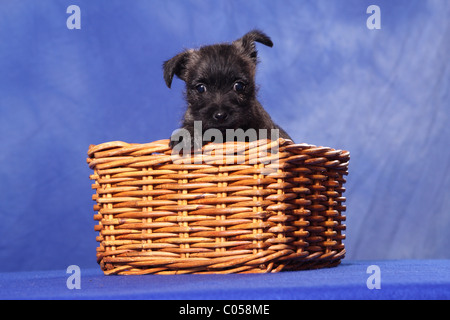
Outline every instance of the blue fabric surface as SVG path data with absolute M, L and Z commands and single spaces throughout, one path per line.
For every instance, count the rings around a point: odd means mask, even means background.
M 4 273 L 0 274 L 0 299 L 119 299 L 210 300 L 266 300 L 331 299 L 450 299 L 450 260 L 410 260 L 388 261 L 345 261 L 336 268 L 268 274 L 195 275 L 156 275 L 134 276 L 104 276 L 100 269 L 81 269 L 80 288 L 69 290 L 66 285 L 67 278 L 72 274 L 67 274 L 66 270 L 38 272 Z M 368 268 L 373 265 L 378 266 L 380 271 L 380 289 L 369 289 L 366 282 L 373 273 Z
M 90 174 L 86 161 L 88 146 L 114 140 L 141 143 L 166 138 L 177 128 L 185 107 L 182 81 L 175 78 L 172 89 L 168 89 L 163 81 L 162 63 L 184 49 L 202 45 L 235 40 L 253 28 L 260 28 L 273 39 L 273 49 L 257 44 L 260 59 L 256 79 L 260 101 L 277 122 L 297 141 L 351 151 L 346 197 L 347 201 L 347 258 L 354 260 L 413 259 L 450 259 L 450 147 L 450 40 L 450 0 L 308 0 L 188 0 L 152 1 L 95 0 L 1 0 L 0 8 L 0 272 L 10 272 L 64 269 L 75 263 L 84 269 L 95 268 L 96 238 Z M 381 10 L 381 29 L 369 30 L 366 24 L 368 17 L 367 8 L 375 3 Z M 68 29 L 66 23 L 70 15 L 66 9 L 75 3 L 81 9 L 81 29 Z

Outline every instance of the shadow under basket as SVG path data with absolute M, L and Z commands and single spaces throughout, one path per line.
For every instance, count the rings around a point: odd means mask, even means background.
M 95 220 L 99 223 L 94 227 L 98 233 L 97 260 L 105 274 L 171 274 L 194 273 L 262 273 L 338 266 L 345 253 L 344 243 L 345 217 L 344 177 L 348 172 L 349 152 L 304 144 L 295 144 L 288 140 L 279 139 L 275 141 L 265 140 L 205 145 L 202 150 L 186 156 L 177 155 L 168 145 L 169 139 L 143 144 L 130 144 L 119 141 L 90 146 L 87 161 L 94 174 L 89 177 L 93 180 Z

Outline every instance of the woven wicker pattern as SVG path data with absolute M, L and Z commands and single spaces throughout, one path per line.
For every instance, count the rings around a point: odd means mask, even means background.
M 236 153 L 224 153 L 214 149 L 214 144 L 205 146 L 203 155 L 192 155 L 191 164 L 173 158 L 167 140 L 143 144 L 130 144 L 122 142 L 111 142 L 89 147 L 88 163 L 94 173 L 91 177 L 96 192 L 93 196 L 98 235 L 97 260 L 105 274 L 141 274 L 273 272 L 336 266 L 345 255 L 343 240 L 345 201 L 343 194 L 350 152 L 280 140 L 274 142 L 266 140 L 249 143 L 234 143 Z M 266 158 L 257 160 L 262 151 L 272 150 L 276 144 L 278 153 L 267 152 Z

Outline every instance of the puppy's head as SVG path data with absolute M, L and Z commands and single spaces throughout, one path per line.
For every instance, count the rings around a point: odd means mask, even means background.
M 255 73 L 257 61 L 257 53 L 255 42 L 261 43 L 267 46 L 273 47 L 271 39 L 261 31 L 253 30 L 230 44 L 220 44 L 201 47 L 196 50 L 190 49 L 179 54 L 164 63 L 164 77 L 166 84 L 170 88 L 174 75 L 186 82 L 186 95 L 188 106 L 184 120 L 184 125 L 202 120 L 203 130 L 211 128 L 224 129 L 228 128 L 232 129 L 245 128 L 253 115 L 252 108 L 256 99 L 255 80 Z

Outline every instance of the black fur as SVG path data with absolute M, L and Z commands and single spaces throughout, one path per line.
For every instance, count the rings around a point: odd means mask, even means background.
M 194 135 L 194 121 L 202 121 L 202 131 L 213 128 L 220 130 L 225 138 L 225 129 L 241 129 L 245 130 L 252 129 L 268 129 L 270 138 L 270 129 L 279 129 L 280 138 L 291 139 L 287 133 L 273 122 L 271 118 L 258 101 L 256 97 L 255 75 L 257 62 L 257 53 L 255 41 L 270 47 L 274 46 L 271 39 L 261 31 L 253 30 L 246 34 L 241 38 L 229 44 L 219 44 L 202 47 L 196 50 L 187 50 L 177 55 L 164 63 L 164 77 L 166 84 L 170 89 L 174 74 L 186 82 L 186 98 L 188 106 L 183 119 L 182 127 Z M 177 141 L 171 141 L 171 146 L 177 143 Z

